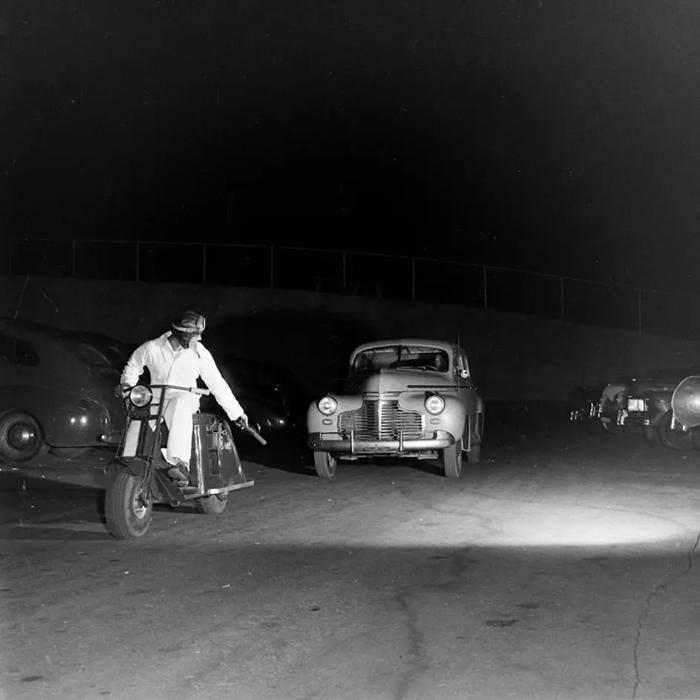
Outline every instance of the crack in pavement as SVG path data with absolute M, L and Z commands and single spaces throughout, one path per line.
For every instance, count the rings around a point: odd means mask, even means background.
M 404 616 L 405 624 L 408 628 L 407 637 L 408 647 L 404 664 L 406 670 L 399 674 L 397 686 L 393 696 L 397 700 L 402 700 L 406 697 L 417 678 L 430 669 L 430 663 L 426 652 L 428 645 L 425 634 L 422 630 L 418 612 L 412 608 L 410 600 L 418 592 L 432 589 L 443 591 L 460 586 L 467 577 L 467 570 L 474 562 L 470 555 L 472 550 L 468 548 L 448 555 L 449 565 L 444 581 L 424 583 L 418 582 L 404 586 L 395 593 L 394 599 Z M 468 649 L 484 631 L 480 629 L 469 642 L 466 647 Z
M 689 574 L 693 567 L 693 558 L 700 542 L 700 532 L 686 555 L 687 561 L 687 565 L 685 569 L 678 574 L 671 580 L 667 580 L 659 584 L 652 589 L 647 596 L 645 608 L 638 617 L 635 642 L 633 653 L 633 663 L 635 675 L 635 682 L 630 700 L 636 700 L 637 694 L 641 686 L 638 654 L 644 622 L 650 611 L 653 598 L 668 587 L 676 583 Z

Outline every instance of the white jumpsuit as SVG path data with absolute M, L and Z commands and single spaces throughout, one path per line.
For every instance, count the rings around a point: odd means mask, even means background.
M 150 370 L 152 384 L 169 384 L 186 387 L 195 387 L 200 376 L 232 422 L 238 419 L 244 411 L 221 374 L 211 354 L 200 342 L 195 347 L 174 349 L 169 341 L 172 332 L 167 332 L 158 338 L 145 342 L 132 353 L 121 375 L 121 384 L 135 385 L 146 367 Z M 164 417 L 169 431 L 166 458 L 171 465 L 180 461 L 190 464 L 192 437 L 192 417 L 199 407 L 200 395 L 187 392 L 169 390 L 164 409 Z M 127 435 L 126 441 L 137 437 L 137 431 L 134 436 Z

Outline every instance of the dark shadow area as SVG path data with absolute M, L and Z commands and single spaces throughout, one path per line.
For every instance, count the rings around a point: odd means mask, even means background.
M 295 435 L 286 435 L 268 436 L 268 444 L 264 446 L 249 439 L 236 440 L 236 443 L 241 459 L 245 461 L 279 471 L 304 475 L 315 476 L 312 453 L 306 446 L 306 432 Z
M 61 528 L 54 528 L 27 526 L 14 526 L 10 531 L 8 540 L 24 540 L 59 541 L 63 542 L 76 541 L 113 541 L 113 539 L 107 531 L 101 532 L 94 532 Z
M 485 442 L 488 443 L 489 435 L 495 432 L 499 434 L 506 431 L 526 429 L 530 431 L 544 431 L 564 429 L 569 423 L 569 407 L 568 403 L 537 401 L 510 402 L 502 401 L 487 401 L 485 405 Z
M 287 367 L 293 371 L 297 379 L 313 392 L 323 391 L 329 382 L 335 378 L 346 374 L 349 354 L 359 343 L 382 337 L 381 331 L 369 323 L 361 323 L 353 319 L 319 309 L 300 310 L 281 308 L 276 310 L 251 310 L 248 314 L 239 316 L 223 314 L 206 332 L 205 343 L 214 355 L 234 355 L 277 363 Z
M 27 466 L 12 472 L 0 471 L 0 493 L 10 493 L 23 494 L 28 492 L 35 493 L 57 493 L 91 491 L 104 491 L 109 483 L 109 477 L 102 468 L 96 467 L 91 469 L 80 466 L 65 465 L 63 468 L 55 469 Z

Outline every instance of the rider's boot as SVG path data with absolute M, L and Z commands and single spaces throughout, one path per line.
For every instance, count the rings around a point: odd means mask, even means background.
M 168 475 L 179 487 L 188 486 L 190 479 L 189 468 L 189 464 L 181 460 L 176 460 L 175 464 L 171 465 L 168 470 Z

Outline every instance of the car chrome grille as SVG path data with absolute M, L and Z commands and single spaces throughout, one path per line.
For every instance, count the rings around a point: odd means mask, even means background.
M 422 416 L 419 412 L 411 411 L 406 411 L 400 408 L 397 401 L 367 400 L 360 409 L 343 413 L 340 418 L 340 432 L 348 439 L 352 430 L 355 439 L 384 440 L 396 440 L 402 435 L 404 439 L 415 439 L 420 438 L 422 431 Z

